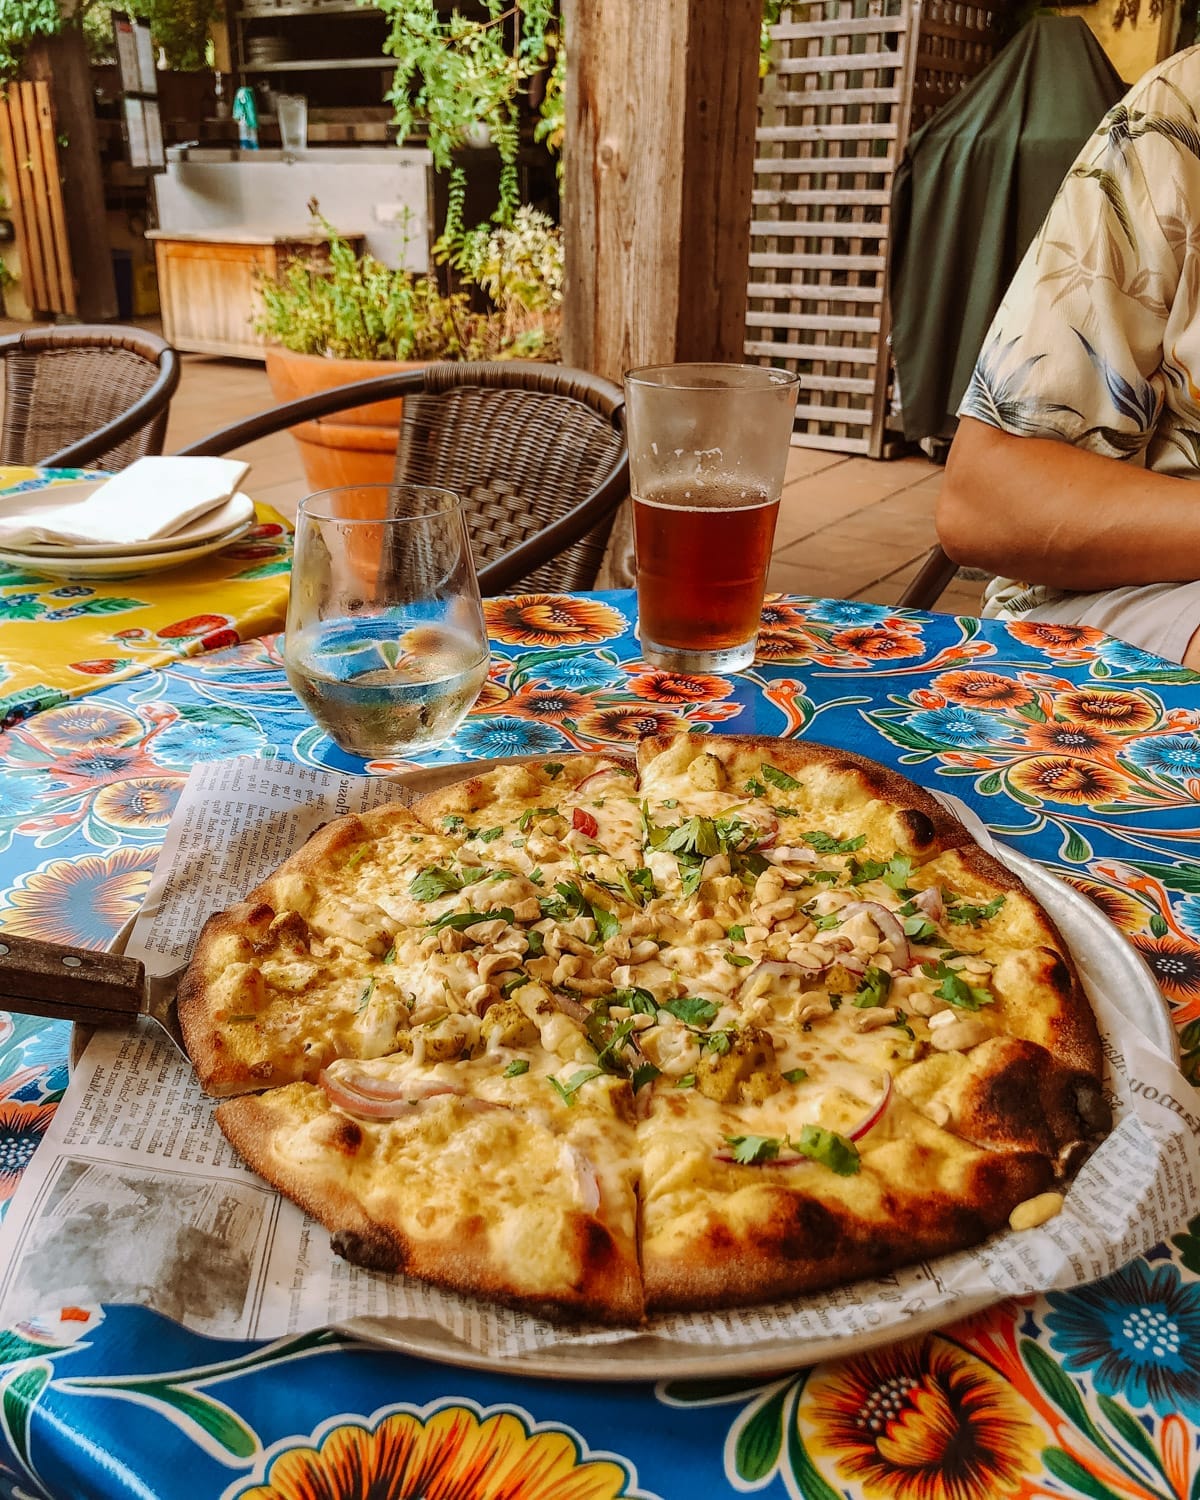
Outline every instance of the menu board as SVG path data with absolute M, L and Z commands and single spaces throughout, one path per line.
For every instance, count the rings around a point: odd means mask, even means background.
M 158 90 L 153 41 L 149 22 L 117 12 L 112 12 L 114 38 L 122 95 L 123 118 L 129 163 L 136 168 L 162 168 L 165 164 L 165 154 L 158 100 Z

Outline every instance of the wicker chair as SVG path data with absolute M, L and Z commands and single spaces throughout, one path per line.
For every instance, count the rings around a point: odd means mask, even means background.
M 298 423 L 386 398 L 403 397 L 404 404 L 394 480 L 454 489 L 464 500 L 482 592 L 488 595 L 520 590 L 585 590 L 593 587 L 617 508 L 628 492 L 628 460 L 621 426 L 622 394 L 616 385 L 577 369 L 531 362 L 436 363 L 419 370 L 376 378 L 299 400 L 232 425 L 180 451 L 189 455 L 219 455 Z
M 931 610 L 958 572 L 958 564 L 949 558 L 940 545 L 934 544 L 918 572 L 904 590 L 897 602 L 899 606 Z
M 3 415 L 0 424 L 0 463 L 59 467 L 93 467 L 114 473 L 143 455 L 162 453 L 170 402 L 180 379 L 180 363 L 174 348 L 155 335 L 131 327 L 78 325 L 35 329 L 0 337 L 4 379 Z

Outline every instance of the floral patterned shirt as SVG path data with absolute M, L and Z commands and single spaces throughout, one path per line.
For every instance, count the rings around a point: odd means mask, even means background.
M 993 321 L 959 412 L 1016 435 L 1054 438 L 1162 473 L 1196 479 L 1200 473 L 1200 46 L 1174 55 L 1150 71 L 1102 121 L 1061 186 Z M 987 588 L 984 613 L 1012 617 L 1061 596 L 1058 591 L 996 578 Z

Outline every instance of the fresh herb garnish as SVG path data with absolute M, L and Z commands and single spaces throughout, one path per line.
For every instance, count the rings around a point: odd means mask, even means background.
M 656 1015 L 659 1008 L 654 996 L 650 991 L 640 987 L 617 988 L 601 1003 L 610 1006 L 614 1003 L 627 1008 L 639 1014 Z
M 790 791 L 799 789 L 801 785 L 799 781 L 771 765 L 765 763 L 760 766 L 760 774 L 763 780 L 780 790 Z
M 892 986 L 892 975 L 887 971 L 876 966 L 867 966 L 852 1001 L 855 1007 L 864 1009 L 878 1007 L 884 1004 Z
M 369 846 L 364 844 L 352 853 L 344 865 L 344 869 L 349 870 L 359 863 L 367 854 Z
M 376 987 L 376 980 L 373 976 L 368 982 L 361 993 L 358 1000 L 357 1009 L 359 1013 L 366 1009 L 370 1002 Z
M 933 923 L 922 912 L 918 911 L 904 917 L 902 925 L 905 935 L 920 943 L 928 943 L 938 938 L 938 932 Z
M 677 1089 L 693 1088 L 696 1083 L 696 1077 L 694 1073 L 688 1073 L 678 1078 L 675 1085 Z
M 478 842 L 489 843 L 500 837 L 504 831 L 502 826 L 496 826 L 478 832 L 476 836 Z
M 737 954 L 730 952 L 725 952 L 723 956 L 726 962 L 736 967 L 744 967 L 749 965 L 754 961 L 749 955 Z
M 777 1138 L 754 1135 L 724 1137 L 725 1142 L 731 1149 L 734 1160 L 741 1164 L 752 1164 L 776 1160 L 786 1142 Z
M 861 835 L 845 840 L 839 840 L 824 831 L 814 830 L 800 834 L 801 839 L 820 854 L 849 854 L 862 847 L 866 840 L 866 835 Z
M 515 919 L 511 908 L 504 907 L 481 912 L 471 911 L 460 913 L 446 913 L 429 924 L 433 931 L 440 931 L 446 928 L 461 931 L 482 922 L 499 919 L 510 925 Z
M 815 1125 L 808 1124 L 803 1127 L 799 1138 L 792 1143 L 797 1151 L 842 1176 L 856 1175 L 860 1167 L 860 1155 L 854 1143 L 842 1135 Z
M 597 928 L 598 942 L 604 942 L 620 933 L 620 920 L 616 915 L 600 905 L 592 903 L 589 909 Z
M 771 810 L 778 818 L 790 818 L 799 816 L 798 812 L 794 809 L 781 806 L 772 805 Z
M 528 873 L 527 877 L 531 883 L 537 886 L 542 886 L 544 883 L 544 876 L 540 867 L 537 867 Z
M 632 1089 L 635 1094 L 644 1086 L 660 1076 L 660 1070 L 654 1065 L 650 1063 L 644 1063 L 635 1068 L 631 1076 Z
M 634 1021 L 632 1017 L 614 1025 L 605 1033 L 603 1029 L 604 1023 L 601 1017 L 593 1015 L 588 1028 L 594 1047 L 598 1040 L 596 1064 L 605 1071 L 622 1073 L 626 1070 L 621 1064 L 619 1055 L 634 1028 Z
M 923 975 L 941 981 L 934 993 L 951 1005 L 965 1010 L 976 1011 L 987 1005 L 994 1003 L 994 996 L 985 988 L 972 985 L 960 974 L 946 964 L 943 959 L 935 963 L 922 964 Z
M 784 1071 L 782 1077 L 786 1082 L 794 1084 L 807 1080 L 808 1076 L 806 1069 L 802 1067 L 797 1067 L 792 1069 Z
M 465 821 L 460 815 L 452 814 L 443 816 L 442 823 L 443 830 L 449 833 L 457 832 L 465 827 Z
M 680 999 L 664 1001 L 658 1008 L 666 1011 L 689 1026 L 707 1027 L 718 1014 L 719 1005 L 700 997 L 685 997 Z
M 531 929 L 526 932 L 527 945 L 526 957 L 536 958 L 544 955 L 544 935 L 538 930 Z
M 573 882 L 557 882 L 555 886 L 555 894 L 538 898 L 542 917 L 556 918 L 592 915 L 590 905 L 577 884 Z
M 744 926 L 740 924 L 735 924 L 728 929 L 727 935 L 731 942 L 745 942 L 745 933 Z
M 555 806 L 550 807 L 539 807 L 526 810 L 518 820 L 518 828 L 523 834 L 528 832 L 535 818 L 540 819 L 559 816 L 559 809 Z
M 568 1106 L 573 1106 L 575 1095 L 582 1086 L 593 1079 L 602 1076 L 602 1069 L 598 1067 L 585 1067 L 577 1070 L 565 1084 L 552 1075 L 548 1076 L 548 1081 L 555 1089 Z
M 416 900 L 427 902 L 446 894 L 457 892 L 463 888 L 463 881 L 454 872 L 439 866 L 432 866 L 421 870 L 412 880 L 409 885 L 409 894 Z
M 529 975 L 523 970 L 518 970 L 507 975 L 501 985 L 501 993 L 506 999 L 517 989 L 529 982 Z
M 253 1014 L 236 1014 L 228 1017 L 228 1022 L 232 1024 L 237 1024 L 252 1023 L 258 1018 Z
M 840 919 L 839 915 L 836 911 L 831 913 L 813 915 L 812 919 L 818 931 L 828 931 L 839 925 Z
M 551 779 L 556 779 L 561 773 L 564 768 L 564 764 L 555 762 L 547 762 L 543 764 L 542 768 Z
M 505 1069 L 503 1075 L 505 1077 L 514 1077 L 522 1075 L 528 1072 L 530 1065 L 527 1059 L 518 1058 L 511 1061 Z
M 991 901 L 981 905 L 977 905 L 956 899 L 947 902 L 946 914 L 948 921 L 952 923 L 969 925 L 973 927 L 994 917 L 1005 903 L 1007 897 L 1001 893 Z
M 666 809 L 675 809 L 678 805 L 678 799 L 672 798 L 662 800 L 662 807 Z
M 744 783 L 744 790 L 750 795 L 754 797 L 762 797 L 766 795 L 766 788 L 764 784 L 756 779 L 750 778 Z
M 705 1051 L 720 1055 L 727 1055 L 731 1049 L 733 1034 L 731 1030 L 722 1030 L 714 1032 L 708 1032 L 703 1039 L 703 1047 Z

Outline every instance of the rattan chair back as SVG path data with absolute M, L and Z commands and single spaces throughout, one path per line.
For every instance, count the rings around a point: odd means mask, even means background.
M 489 565 L 510 556 L 517 547 L 545 533 L 554 522 L 597 487 L 621 461 L 625 440 L 613 420 L 623 398 L 617 386 L 580 372 L 529 362 L 507 362 L 492 364 L 438 364 L 426 369 L 425 393 L 405 398 L 396 469 L 396 481 L 443 486 L 459 494 L 467 512 L 474 556 L 485 590 L 489 592 Z M 615 516 L 615 504 L 583 536 L 506 585 L 506 589 L 568 591 L 593 587 Z
M 37 328 L 0 338 L 4 385 L 3 413 L 0 422 L 0 463 L 65 467 L 91 467 L 114 473 L 138 458 L 163 451 L 170 400 L 178 384 L 180 371 L 177 353 L 163 339 L 134 327 L 80 325 L 57 328 Z
M 585 590 L 593 587 L 617 509 L 628 493 L 628 463 L 622 426 L 623 396 L 617 385 L 577 369 L 533 362 L 507 361 L 492 363 L 438 363 L 321 392 L 233 424 L 179 451 L 190 456 L 221 455 L 300 423 L 399 396 L 405 402 L 394 473 L 396 481 L 452 487 L 464 500 L 483 594 L 535 590 Z

